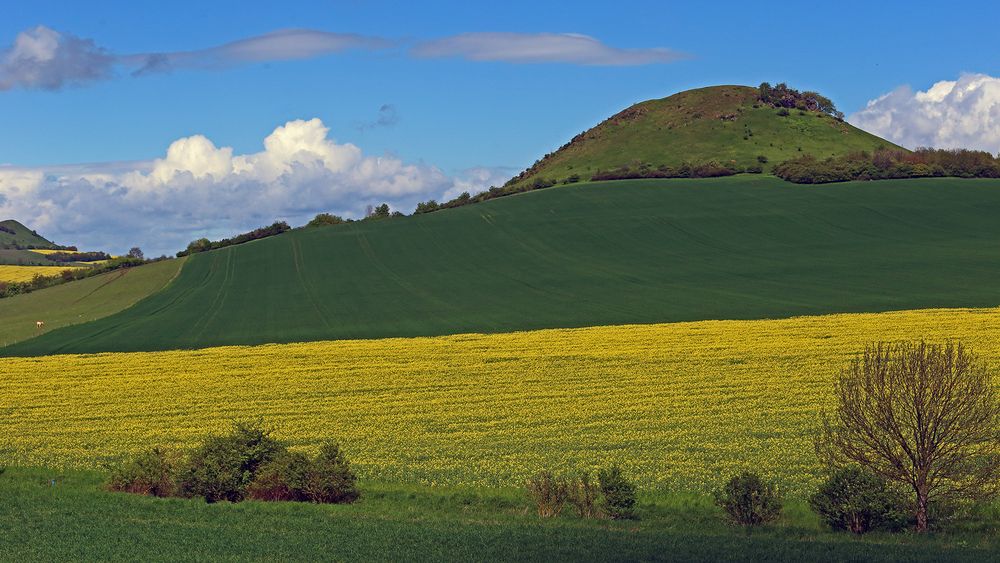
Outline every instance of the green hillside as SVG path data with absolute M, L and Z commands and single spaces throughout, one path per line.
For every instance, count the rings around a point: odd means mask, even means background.
M 635 104 L 575 137 L 566 145 L 542 159 L 513 183 L 526 184 L 538 178 L 559 182 L 576 174 L 585 181 L 595 173 L 644 162 L 654 168 L 662 165 L 676 167 L 684 163 L 702 164 L 712 161 L 744 168 L 760 164 L 757 157 L 764 156 L 768 161 L 762 165 L 765 170 L 777 163 L 806 154 L 822 157 L 834 156 L 893 144 L 822 112 L 791 110 L 784 117 L 774 108 L 757 102 L 758 88 L 742 86 L 716 86 L 685 91 L 665 98 Z
M 59 247 L 22 224 L 14 220 L 5 220 L 0 222 L 0 249 L 37 248 L 50 249 Z
M 11 249 L 0 249 L 0 265 L 14 265 L 37 266 L 59 266 L 59 263 L 47 259 L 44 255 L 27 250 Z
M 35 321 L 45 321 L 45 331 L 94 320 L 121 311 L 147 296 L 163 288 L 179 271 L 184 259 L 157 262 L 138 267 L 123 269 L 26 294 L 0 299 L 0 345 L 4 346 L 39 335 Z
M 276 237 L 192 256 L 174 283 L 131 308 L 101 320 L 54 331 L 3 350 L 12 355 L 208 347 L 216 345 L 524 330 L 539 328 L 712 319 L 745 319 L 839 312 L 992 305 L 1000 304 L 1000 181 L 945 179 L 904 180 L 805 187 L 758 175 L 716 179 L 625 181 L 552 188 L 426 215 L 293 231 Z

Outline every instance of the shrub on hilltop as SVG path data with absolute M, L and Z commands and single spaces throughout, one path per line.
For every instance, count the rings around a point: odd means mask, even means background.
M 763 82 L 758 88 L 758 98 L 761 103 L 784 110 L 778 114 L 788 116 L 788 109 L 797 109 L 801 111 L 814 111 L 830 115 L 839 120 L 843 120 L 844 114 L 838 110 L 830 99 L 815 92 L 809 91 L 799 91 L 789 87 L 784 83 L 779 83 L 773 86 L 767 82 Z
M 314 227 L 334 225 L 342 224 L 346 222 L 342 217 L 328 213 L 318 213 L 312 220 L 307 223 L 307 227 Z
M 201 238 L 191 242 L 186 249 L 177 253 L 177 257 L 181 257 L 196 253 L 219 249 L 281 234 L 290 230 L 291 228 L 286 221 L 278 221 L 269 226 L 256 229 L 252 231 L 217 241 L 211 241 L 205 238 Z

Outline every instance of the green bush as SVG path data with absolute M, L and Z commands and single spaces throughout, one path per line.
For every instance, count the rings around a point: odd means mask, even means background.
M 716 492 L 716 502 L 727 514 L 732 521 L 740 525 L 749 527 L 764 524 L 777 519 L 781 511 L 781 500 L 773 484 L 767 482 L 753 472 L 746 471 L 731 478 L 722 491 Z
M 275 459 L 285 452 L 285 447 L 271 436 L 271 431 L 263 428 L 259 424 L 237 423 L 229 435 L 210 437 L 190 455 L 187 466 L 182 473 L 180 482 L 182 494 L 186 496 L 202 496 L 208 503 L 223 500 L 237 502 L 245 498 L 248 486 L 252 483 L 259 468 Z
M 568 501 L 573 507 L 578 516 L 582 518 L 602 518 L 604 515 L 599 504 L 599 500 L 602 493 L 598 482 L 593 481 L 589 473 L 585 472 L 570 480 L 568 484 Z
M 313 468 L 313 462 L 305 455 L 298 452 L 284 452 L 273 460 L 262 465 L 257 471 L 254 479 L 247 488 L 247 497 L 255 500 L 270 501 L 303 501 L 310 500 L 307 492 Z
M 180 465 L 179 457 L 159 448 L 153 448 L 152 450 L 142 453 L 112 473 L 107 484 L 107 488 L 113 491 L 161 497 L 168 497 L 178 495 L 177 471 Z
M 777 111 L 777 115 L 782 117 L 786 117 L 790 115 L 789 109 L 785 108 L 781 108 Z
M 342 217 L 326 213 L 318 213 L 312 220 L 308 222 L 307 227 L 313 227 L 335 225 L 341 224 L 346 222 Z
M 285 445 L 273 438 L 270 431 L 257 423 L 236 423 L 229 435 L 209 437 L 185 458 L 156 448 L 137 457 L 113 472 L 107 485 L 110 490 L 157 496 L 203 497 L 207 502 L 227 501 L 236 502 L 249 498 L 267 501 L 310 501 L 320 503 L 351 503 L 360 497 L 356 477 L 339 446 L 334 442 L 323 443 L 317 456 L 312 459 L 299 452 L 289 452 Z
M 619 467 L 615 466 L 599 472 L 598 479 L 601 491 L 604 497 L 604 511 L 611 519 L 635 519 L 636 515 L 634 509 L 636 501 L 635 487 L 624 475 Z
M 527 481 L 526 486 L 529 496 L 536 506 L 538 515 L 542 517 L 554 517 L 561 513 L 569 497 L 569 484 L 565 478 L 557 477 L 550 471 L 543 471 Z
M 872 530 L 897 526 L 902 521 L 902 503 L 900 498 L 889 486 L 886 480 L 880 476 L 857 466 L 851 466 L 836 470 L 810 499 L 809 504 L 832 529 L 839 530 L 848 530 L 856 534 L 862 534 Z
M 308 500 L 319 503 L 351 503 L 359 498 L 360 494 L 356 484 L 357 478 L 350 468 L 349 462 L 337 444 L 333 442 L 329 442 L 322 445 L 319 452 L 310 469 L 305 490 Z

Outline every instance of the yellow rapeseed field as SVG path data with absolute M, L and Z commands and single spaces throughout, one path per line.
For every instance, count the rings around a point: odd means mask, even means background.
M 80 269 L 80 267 L 66 266 L 32 266 L 10 265 L 0 265 L 0 282 L 20 282 L 31 281 L 35 275 L 50 276 L 55 276 L 60 275 L 63 270 L 70 269 Z
M 870 340 L 962 338 L 994 366 L 1000 366 L 1000 309 L 954 309 L 865 314 L 849 314 L 760 321 L 718 321 L 540 331 L 506 334 L 231 347 L 186 351 L 0 359 L 0 448 L 9 463 L 95 467 L 152 445 L 189 446 L 207 433 L 225 429 L 231 420 L 260 417 L 277 427 L 279 436 L 307 450 L 328 437 L 340 440 L 363 476 L 380 479 L 475 485 L 514 484 L 539 469 L 574 470 L 616 462 L 645 486 L 706 491 L 740 468 L 755 468 L 799 495 L 816 482 L 818 469 L 810 440 L 820 409 L 831 400 L 832 377 Z

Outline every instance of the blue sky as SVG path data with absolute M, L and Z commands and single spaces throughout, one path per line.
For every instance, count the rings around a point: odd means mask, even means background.
M 307 28 L 393 38 L 427 39 L 474 31 L 567 32 L 587 34 L 615 47 L 667 47 L 690 54 L 691 59 L 663 65 L 613 67 L 410 59 L 395 52 L 333 54 L 309 60 L 265 63 L 220 71 L 184 70 L 148 78 L 123 77 L 87 87 L 71 87 L 58 92 L 12 91 L 0 97 L 0 120 L 8 134 L 0 135 L 0 161 L 24 165 L 153 158 L 177 137 L 199 133 L 242 152 L 258 149 L 264 134 L 287 119 L 321 117 L 335 139 L 354 142 L 369 152 L 389 151 L 409 160 L 425 160 L 449 170 L 481 165 L 524 166 L 574 134 L 631 103 L 700 85 L 780 81 L 829 94 L 847 114 L 861 108 L 867 101 L 904 83 L 920 89 L 963 72 L 1000 73 L 995 24 L 1000 18 L 1000 7 L 988 2 L 961 3 L 871 2 L 831 2 L 831 11 L 771 9 L 744 2 L 632 2 L 539 3 L 403 2 L 172 2 L 157 10 L 136 2 L 43 2 L 23 3 L 0 22 L 0 41 L 7 44 L 21 31 L 40 24 L 85 38 L 118 53 L 177 51 L 207 47 L 283 28 Z M 397 126 L 359 132 L 355 125 L 373 120 L 381 104 L 394 104 L 400 116 Z
M 198 134 L 238 155 L 261 152 L 263 139 L 289 120 L 318 118 L 336 143 L 350 143 L 371 157 L 387 155 L 403 163 L 432 168 L 449 177 L 459 177 L 473 167 L 500 168 L 495 177 L 523 167 L 609 115 L 633 103 L 698 86 L 731 83 L 754 85 L 765 80 L 826 93 L 848 116 L 865 108 L 866 103 L 906 85 L 920 92 L 940 81 L 957 81 L 963 74 L 1000 75 L 995 27 L 1000 7 L 985 2 L 837 2 L 821 8 L 781 8 L 750 2 L 439 2 L 390 3 L 353 1 L 271 2 L 61 2 L 40 0 L 6 7 L 0 26 L 0 49 L 11 49 L 19 35 L 42 25 L 66 38 L 88 40 L 114 57 L 203 50 L 285 29 L 303 29 L 384 39 L 387 48 L 363 47 L 306 58 L 175 65 L 172 71 L 130 76 L 137 67 L 116 63 L 108 76 L 52 89 L 13 80 L 0 95 L 0 163 L 24 169 L 76 163 L 115 163 L 163 158 L 172 142 Z M 674 55 L 648 64 L 581 64 L 571 59 L 540 63 L 504 60 L 470 60 L 458 53 L 448 57 L 449 43 L 433 57 L 415 56 L 411 50 L 425 42 L 484 32 L 584 34 L 613 50 L 665 49 Z M 3 192 L 0 181 L 0 211 L 5 198 L 10 212 L 31 207 L 11 205 L 31 190 Z M 258 218 L 244 213 L 221 222 L 218 232 L 239 228 Z M 406 204 L 451 184 L 436 183 L 422 192 L 407 192 Z M 78 236 L 62 222 L 51 227 L 60 236 Z M 85 242 L 115 245 L 114 232 Z M 277 208 L 276 214 L 305 215 L 314 210 Z M 353 204 L 337 203 L 346 214 L 365 201 L 359 196 Z M 23 217 L 24 222 L 56 222 L 52 217 Z M 154 234 L 129 233 L 130 238 L 146 241 Z M 896 126 L 890 130 L 908 140 L 906 131 Z M 927 133 L 912 133 L 915 142 L 922 142 Z

